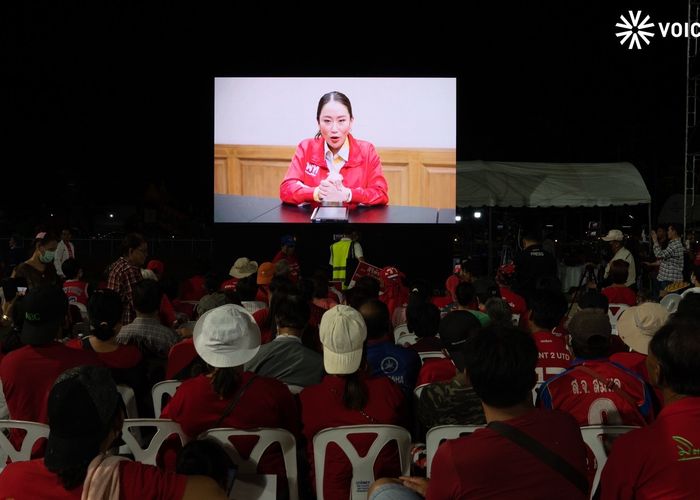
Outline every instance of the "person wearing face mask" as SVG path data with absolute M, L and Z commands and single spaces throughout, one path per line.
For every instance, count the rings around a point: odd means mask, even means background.
M 388 186 L 383 174 L 381 161 L 372 143 L 356 139 L 350 134 L 354 120 L 351 103 L 348 97 L 340 92 L 334 91 L 323 95 L 318 104 L 316 117 L 319 131 L 313 139 L 306 139 L 300 143 L 280 187 L 280 201 L 291 204 L 299 204 L 309 202 L 338 202 L 368 205 L 386 205 L 388 201 Z
M 30 258 L 16 267 L 13 272 L 12 277 L 22 277 L 26 279 L 28 289 L 58 284 L 58 276 L 53 263 L 56 249 L 58 245 L 58 239 L 55 235 L 45 232 L 41 232 L 36 235 L 35 239 L 34 252 Z

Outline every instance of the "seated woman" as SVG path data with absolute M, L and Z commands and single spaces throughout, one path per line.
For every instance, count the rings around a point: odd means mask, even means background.
M 354 119 L 349 98 L 341 92 L 333 91 L 323 95 L 318 104 L 316 117 L 319 131 L 313 139 L 306 139 L 300 143 L 280 187 L 280 197 L 283 202 L 293 204 L 330 201 L 369 205 L 386 205 L 388 201 L 388 186 L 383 174 L 381 161 L 372 143 L 355 139 L 350 133 Z
M 194 347 L 199 355 L 210 367 L 209 372 L 184 381 L 162 412 L 161 417 L 171 419 L 179 423 L 186 434 L 193 439 L 207 430 L 219 427 L 246 429 L 261 427 L 283 428 L 299 436 L 299 417 L 295 400 L 286 386 L 277 380 L 245 371 L 242 366 L 254 357 L 260 347 L 260 331 L 253 318 L 243 307 L 233 304 L 227 304 L 206 312 L 198 319 L 193 332 Z M 272 445 L 265 453 L 259 465 L 259 474 L 278 474 L 278 498 L 286 496 L 287 482 L 280 447 Z M 247 456 L 254 445 L 250 440 L 234 440 L 242 456 Z
M 609 275 L 612 280 L 613 284 L 602 289 L 602 294 L 608 298 L 609 304 L 625 304 L 631 307 L 637 305 L 637 297 L 635 292 L 625 285 L 628 279 L 629 267 L 629 263 L 623 259 L 618 259 L 611 262 Z
M 321 430 L 339 426 L 376 424 L 407 425 L 408 421 L 406 402 L 400 386 L 385 376 L 369 378 L 366 372 L 366 345 L 367 330 L 363 318 L 357 310 L 345 305 L 337 305 L 323 315 L 319 328 L 320 338 L 323 348 L 324 366 L 327 374 L 320 384 L 305 388 L 300 394 L 303 431 L 307 444 L 307 458 L 311 466 L 311 483 L 314 484 L 313 451 L 313 437 Z M 329 446 L 326 452 L 325 472 L 323 492 L 325 498 L 349 498 L 352 471 L 350 463 L 336 446 Z M 395 446 L 387 446 L 380 455 L 375 465 L 375 473 L 378 477 L 391 471 L 395 474 L 399 472 L 399 459 Z M 373 441 L 372 436 L 361 436 L 353 442 L 361 456 L 366 454 Z

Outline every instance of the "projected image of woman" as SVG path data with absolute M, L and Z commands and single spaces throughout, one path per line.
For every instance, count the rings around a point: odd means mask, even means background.
M 350 100 L 341 92 L 334 91 L 323 95 L 319 101 L 316 115 L 319 131 L 313 139 L 306 139 L 299 144 L 283 181 L 280 186 L 280 197 L 283 202 L 293 204 L 309 202 L 337 201 L 355 204 L 374 205 L 386 205 L 388 201 L 388 187 L 382 171 L 381 161 L 372 143 L 356 139 L 350 134 L 354 120 Z

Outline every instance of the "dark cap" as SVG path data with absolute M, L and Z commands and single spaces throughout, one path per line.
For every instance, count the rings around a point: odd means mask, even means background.
M 25 345 L 39 345 L 46 344 L 55 339 L 59 328 L 64 322 L 68 308 L 68 300 L 62 289 L 57 287 L 49 286 L 30 289 L 23 302 L 25 313 L 25 318 L 20 338 Z
M 611 325 L 607 314 L 597 309 L 582 309 L 572 317 L 567 327 L 569 332 L 572 336 L 572 340 L 584 345 L 588 344 L 590 338 L 597 336 L 600 337 L 609 338 L 611 334 Z
M 449 353 L 458 370 L 463 371 L 465 367 L 464 349 L 472 333 L 476 330 L 480 328 L 481 324 L 474 314 L 465 310 L 457 310 L 449 313 L 440 321 L 439 328 L 439 334 L 442 345 Z
M 296 239 L 291 235 L 285 235 L 281 237 L 281 245 L 284 246 L 295 246 L 296 244 Z
M 489 278 L 480 278 L 472 282 L 477 296 L 480 302 L 485 303 L 488 298 L 496 297 L 500 297 L 500 290 L 497 284 L 493 279 Z
M 101 444 L 108 434 L 122 405 L 121 397 L 108 368 L 94 366 L 80 366 L 66 371 L 58 377 L 51 390 L 48 400 L 48 421 L 50 430 L 44 462 L 47 468 L 53 471 L 82 464 L 87 465 L 99 452 Z

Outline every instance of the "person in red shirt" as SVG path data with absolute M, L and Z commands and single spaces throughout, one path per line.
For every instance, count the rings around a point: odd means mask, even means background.
M 297 283 L 300 277 L 300 267 L 298 258 L 295 254 L 296 244 L 296 239 L 290 235 L 285 235 L 281 237 L 281 249 L 275 256 L 272 261 L 273 265 L 282 260 L 287 261 L 288 271 L 288 277 L 293 283 Z
M 254 274 L 258 271 L 258 262 L 249 260 L 247 257 L 241 257 L 235 261 L 229 272 L 231 279 L 222 282 L 220 286 L 221 291 L 236 291 L 238 281 Z
M 66 371 L 57 379 L 48 396 L 49 435 L 45 458 L 8 464 L 0 476 L 0 496 L 19 500 L 42 498 L 46 499 L 117 498 L 107 495 L 111 491 L 118 491 L 118 498 L 125 500 L 138 499 L 226 499 L 227 497 L 212 478 L 204 476 L 185 476 L 163 471 L 153 466 L 106 454 L 120 434 L 124 419 L 123 402 L 115 384 L 106 368 L 83 366 Z
M 350 100 L 341 92 L 334 91 L 324 94 L 319 101 L 316 115 L 319 131 L 315 138 L 302 141 L 298 147 L 280 187 L 280 198 L 283 203 L 298 204 L 310 202 L 334 201 L 367 205 L 386 205 L 388 201 L 388 186 L 383 174 L 381 161 L 372 143 L 355 139 L 350 133 L 354 119 Z
M 527 314 L 527 305 L 525 299 L 520 295 L 514 292 L 511 288 L 515 274 L 515 265 L 511 262 L 499 267 L 496 276 L 496 281 L 499 286 L 500 295 L 510 306 L 513 317 L 521 328 L 527 330 L 528 321 Z
M 637 303 L 637 295 L 633 290 L 626 286 L 629 270 L 629 263 L 621 259 L 611 261 L 609 275 L 613 284 L 602 289 L 602 293 L 608 298 L 609 304 L 625 304 L 629 306 L 635 306 Z
M 606 356 L 609 348 L 611 327 L 607 315 L 599 311 L 590 309 L 580 311 L 570 320 L 569 327 L 572 348 L 576 357 L 571 367 L 559 375 L 545 382 L 539 393 L 539 405 L 544 408 L 564 410 L 571 414 L 581 426 L 596 425 L 628 425 L 643 426 L 652 421 L 654 414 L 650 389 L 642 378 L 633 372 L 608 360 Z
M 71 257 L 65 260 L 62 267 L 63 272 L 66 279 L 63 283 L 62 287 L 70 303 L 77 302 L 86 306 L 88 302 L 88 283 L 82 280 L 83 274 L 83 270 L 76 259 Z
M 347 305 L 338 305 L 323 314 L 319 329 L 320 339 L 323 346 L 323 358 L 326 375 L 320 384 L 307 387 L 299 394 L 301 407 L 303 431 L 307 444 L 307 457 L 311 466 L 311 484 L 314 485 L 313 437 L 321 430 L 337 426 L 377 424 L 408 425 L 406 401 L 400 386 L 384 376 L 369 378 L 366 373 L 365 346 L 367 331 L 363 318 L 358 311 Z M 328 446 L 325 455 L 325 469 L 323 481 L 323 496 L 330 499 L 349 498 L 352 470 L 349 461 L 336 446 Z M 395 475 L 400 474 L 397 448 L 387 446 L 380 454 L 375 465 L 376 474 Z M 372 436 L 361 436 L 353 441 L 361 457 L 366 453 L 374 440 Z
M 566 313 L 567 303 L 562 293 L 549 290 L 538 290 L 531 293 L 528 299 L 528 328 L 537 346 L 539 354 L 537 370 L 539 383 L 545 381 L 564 371 L 570 364 L 572 358 L 564 335 L 555 331 Z
M 697 498 L 700 472 L 700 390 L 700 322 L 695 318 L 681 318 L 672 320 L 658 331 L 649 342 L 648 371 L 654 385 L 663 392 L 664 406 L 654 423 L 644 428 L 632 431 L 616 439 L 603 470 L 600 485 L 601 498 L 618 500 L 660 498 Z
M 445 285 L 446 291 L 451 298 L 451 302 L 457 304 L 456 290 L 458 285 L 462 282 L 472 282 L 473 276 L 473 269 L 474 265 L 471 260 L 471 258 L 461 259 L 459 264 L 455 266 L 453 274 L 447 278 Z
M 193 332 L 194 347 L 199 355 L 211 368 L 210 372 L 184 381 L 170 401 L 162 411 L 161 418 L 171 419 L 179 423 L 185 433 L 193 439 L 206 430 L 219 427 L 246 429 L 261 427 L 283 428 L 297 436 L 301 435 L 297 405 L 291 393 L 284 384 L 275 379 L 244 371 L 242 366 L 254 357 L 260 347 L 260 331 L 253 318 L 243 307 L 233 304 L 227 304 L 206 312 L 198 319 Z M 260 474 L 278 474 L 278 494 L 284 494 L 287 484 L 282 455 L 271 448 L 263 456 L 258 469 Z M 241 454 L 247 456 L 255 443 L 243 442 L 236 443 Z
M 515 327 L 495 325 L 480 330 L 464 348 L 467 370 L 474 390 L 481 400 L 488 426 L 467 436 L 447 441 L 439 447 L 432 462 L 432 478 L 405 477 L 378 480 L 370 489 L 368 498 L 372 500 L 393 499 L 416 499 L 409 490 L 417 492 L 428 500 L 474 498 L 545 498 L 588 499 L 589 485 L 585 476 L 586 448 L 575 420 L 564 412 L 533 409 L 531 391 L 537 379 L 535 371 L 539 351 L 531 338 Z M 517 433 L 535 441 L 555 455 L 558 461 L 569 465 L 576 479 L 571 480 L 515 441 L 503 434 L 508 431 Z
M 68 307 L 68 301 L 61 288 L 52 286 L 33 289 L 24 297 L 23 304 L 25 315 L 20 338 L 24 346 L 7 354 L 0 364 L 0 378 L 11 419 L 44 423 L 48 421 L 46 401 L 51 388 L 57 377 L 66 369 L 81 365 L 99 365 L 100 361 L 94 353 L 70 348 L 55 340 L 58 335 L 65 320 Z M 18 433 L 11 433 L 11 440 L 18 450 L 21 439 Z M 34 447 L 34 456 L 41 456 L 42 445 Z

